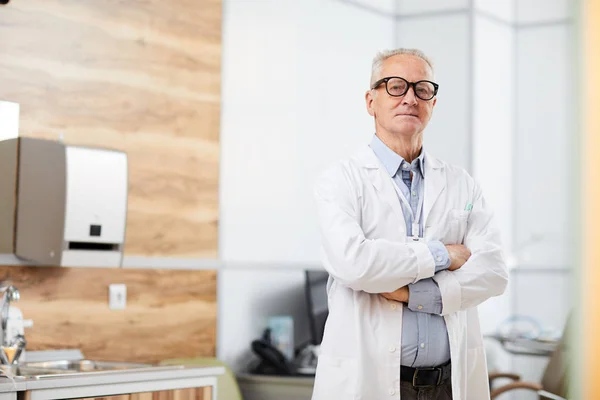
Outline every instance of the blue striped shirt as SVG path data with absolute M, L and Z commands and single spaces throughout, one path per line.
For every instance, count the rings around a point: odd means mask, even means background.
M 406 366 L 417 367 L 431 367 L 443 364 L 450 359 L 450 350 L 446 326 L 443 317 L 439 315 L 442 310 L 441 294 L 438 286 L 431 277 L 408 285 L 409 291 L 409 303 L 403 306 L 402 340 L 401 347 L 402 351 L 401 364 Z M 375 134 L 370 146 L 400 190 L 403 195 L 409 202 L 411 209 L 399 198 L 403 213 L 408 235 L 412 232 L 413 215 L 416 215 L 419 204 L 423 204 L 425 156 L 423 152 L 410 164 L 383 143 Z M 436 272 L 446 269 L 450 266 L 449 255 L 444 245 L 438 241 L 426 242 L 436 262 Z M 419 219 L 419 236 L 423 237 L 423 220 L 422 215 Z M 420 212 L 422 214 L 422 206 Z

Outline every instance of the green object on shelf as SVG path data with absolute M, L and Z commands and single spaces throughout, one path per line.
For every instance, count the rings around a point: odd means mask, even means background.
M 199 367 L 225 367 L 225 374 L 217 377 L 217 399 L 222 400 L 243 400 L 241 393 L 236 380 L 235 376 L 226 364 L 215 358 L 184 358 L 180 359 L 169 359 L 159 363 L 162 365 L 181 365 Z

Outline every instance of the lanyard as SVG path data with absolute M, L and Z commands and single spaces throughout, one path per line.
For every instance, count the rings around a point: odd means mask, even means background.
M 424 186 L 423 181 L 419 188 L 419 200 L 417 206 L 416 217 L 412 210 L 412 207 L 410 203 L 406 198 L 392 177 L 390 177 L 395 190 L 401 200 L 405 205 L 409 212 L 412 218 L 412 230 L 411 235 L 414 240 L 418 240 L 419 236 L 419 226 L 421 215 L 422 208 L 424 200 L 423 192 L 424 190 Z

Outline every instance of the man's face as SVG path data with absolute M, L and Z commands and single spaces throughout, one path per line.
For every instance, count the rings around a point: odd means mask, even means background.
M 394 135 L 410 137 L 421 133 L 427 125 L 431 117 L 437 98 L 426 101 L 419 98 L 414 94 L 414 90 L 411 86 L 405 95 L 398 97 L 390 96 L 386 91 L 384 82 L 376 88 L 365 93 L 368 113 L 375 118 L 378 131 L 382 129 Z M 394 76 L 403 78 L 410 82 L 416 82 L 422 80 L 428 80 L 433 81 L 432 71 L 428 64 L 420 58 L 412 55 L 403 54 L 390 57 L 384 61 L 379 75 L 376 80 Z

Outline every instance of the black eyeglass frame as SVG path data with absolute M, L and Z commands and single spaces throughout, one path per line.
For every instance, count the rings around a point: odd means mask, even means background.
M 405 95 L 408 91 L 411 86 L 415 95 L 415 96 L 422 100 L 427 101 L 431 100 L 437 95 L 439 86 L 437 83 L 427 80 L 422 80 L 415 82 L 410 82 L 403 78 L 395 76 L 383 78 L 375 82 L 371 88 L 371 91 L 375 89 L 385 82 L 386 91 L 390 96 L 395 97 L 400 97 Z M 396 95 L 391 94 L 388 89 L 388 82 L 392 79 L 398 79 L 402 80 L 407 83 L 406 90 L 402 94 Z M 420 97 L 415 89 L 417 84 L 423 82 L 431 83 L 434 87 L 433 97 L 426 99 Z

